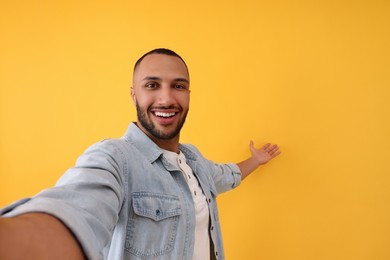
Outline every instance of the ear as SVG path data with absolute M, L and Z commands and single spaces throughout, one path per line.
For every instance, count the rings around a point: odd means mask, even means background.
M 136 99 L 135 92 L 133 87 L 131 87 L 131 95 L 134 105 L 136 105 Z

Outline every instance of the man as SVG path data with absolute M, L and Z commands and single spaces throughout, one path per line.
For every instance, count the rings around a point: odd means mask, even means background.
M 123 138 L 116 140 L 104 140 L 92 146 L 78 158 L 75 167 L 69 169 L 53 188 L 43 191 L 31 199 L 23 200 L 3 209 L 1 213 L 6 217 L 0 220 L 0 259 L 28 258 L 33 259 L 177 259 L 224 259 L 224 255 L 216 201 L 216 196 L 220 193 L 234 188 L 258 166 L 266 163 L 280 153 L 277 146 L 268 144 L 260 149 L 255 148 L 253 142 L 250 143 L 251 158 L 237 164 L 215 164 L 205 159 L 194 146 L 179 144 L 180 131 L 185 121 L 189 107 L 190 95 L 190 81 L 187 67 L 183 59 L 173 51 L 166 49 L 156 49 L 142 56 L 135 65 L 131 95 L 137 110 L 138 122 L 131 123 Z

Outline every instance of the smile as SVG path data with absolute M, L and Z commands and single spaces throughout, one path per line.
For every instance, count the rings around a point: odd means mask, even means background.
M 161 117 L 168 118 L 172 117 L 177 113 L 173 112 L 168 112 L 170 113 L 166 112 L 154 112 L 154 115 L 158 117 Z

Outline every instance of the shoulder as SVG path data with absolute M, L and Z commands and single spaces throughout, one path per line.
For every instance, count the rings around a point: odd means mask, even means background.
M 179 149 L 184 153 L 186 154 L 187 152 L 189 155 L 193 155 L 202 156 L 201 152 L 199 150 L 195 145 L 191 144 L 180 144 L 180 145 Z
M 105 153 L 112 153 L 121 149 L 122 149 L 124 144 L 123 143 L 124 141 L 120 139 L 104 139 L 102 140 L 97 142 L 93 144 L 85 150 L 85 153 L 94 152 L 100 152 L 98 151 Z
M 79 157 L 77 161 L 77 164 L 81 162 L 90 161 L 99 162 L 97 161 L 104 162 L 111 162 L 122 163 L 126 160 L 124 154 L 129 153 L 124 150 L 126 145 L 124 140 L 118 139 L 104 139 L 89 146 Z
M 180 145 L 179 149 L 183 152 L 187 159 L 190 159 L 198 161 L 208 161 L 208 159 L 204 157 L 200 151 L 195 145 L 191 144 L 180 144 Z
M 194 145 L 193 144 L 189 144 L 185 143 L 187 144 L 180 144 L 180 148 L 184 148 L 183 147 L 186 149 L 191 150 L 189 151 L 200 153 L 199 149 Z

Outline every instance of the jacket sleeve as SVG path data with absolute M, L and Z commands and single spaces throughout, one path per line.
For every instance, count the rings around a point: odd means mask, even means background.
M 213 168 L 212 173 L 212 177 L 214 181 L 215 186 L 218 193 L 222 193 L 228 191 L 237 187 L 241 182 L 241 173 L 238 167 L 235 163 L 226 163 L 228 164 L 215 163 L 211 161 L 209 161 Z
M 197 155 L 197 159 L 202 165 L 208 169 L 209 175 L 208 177 L 212 180 L 218 193 L 219 194 L 230 190 L 238 186 L 241 182 L 241 172 L 237 164 L 233 163 L 216 163 L 212 161 L 205 158 L 195 146 L 188 144 L 185 146 Z
M 73 233 L 81 245 L 88 259 L 103 259 L 102 250 L 109 242 L 124 200 L 124 182 L 123 175 L 124 159 L 122 153 L 113 140 L 105 140 L 94 145 L 85 151 L 78 159 L 75 166 L 67 171 L 59 180 L 54 187 L 41 192 L 29 200 L 23 200 L 8 207 L 3 210 L 4 217 L 9 217 L 32 212 L 42 212 L 55 216 L 65 224 Z

